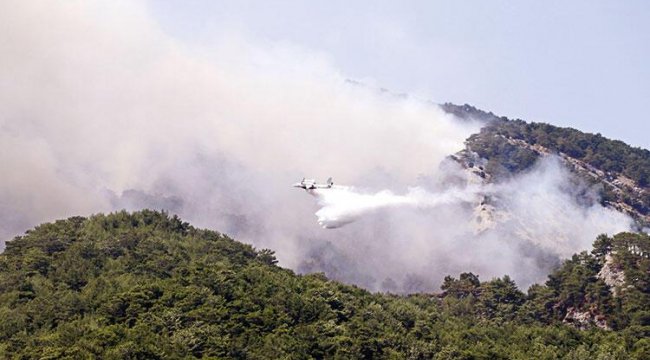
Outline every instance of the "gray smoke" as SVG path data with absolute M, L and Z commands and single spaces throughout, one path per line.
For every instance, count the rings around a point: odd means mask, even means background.
M 472 270 L 485 278 L 510 274 L 523 285 L 541 279 L 560 257 L 587 248 L 597 233 L 627 230 L 630 220 L 597 204 L 578 205 L 566 172 L 554 162 L 540 164 L 535 170 L 490 194 L 511 211 L 499 224 L 478 233 L 475 225 L 477 193 L 467 184 L 456 185 L 456 195 L 433 206 L 370 206 L 372 211 L 355 212 L 352 221 L 338 229 L 321 229 L 314 216 L 320 205 L 290 184 L 304 176 L 334 177 L 337 182 L 358 186 L 367 194 L 408 198 L 449 192 L 448 176 L 466 176 L 461 169 L 442 160 L 463 147 L 463 140 L 480 128 L 481 123 L 457 120 L 430 103 L 392 95 L 350 83 L 324 56 L 285 44 L 254 43 L 231 32 L 207 47 L 181 43 L 166 35 L 151 18 L 145 5 L 139 2 L 28 2 L 12 0 L 0 2 L 0 237 L 6 240 L 40 223 L 64 217 L 116 210 L 145 208 L 168 209 L 198 226 L 214 228 L 256 246 L 276 249 L 281 265 L 301 271 L 326 271 L 330 276 L 375 290 L 412 291 L 434 290 L 446 274 Z M 409 192 L 409 188 L 418 188 L 419 196 Z

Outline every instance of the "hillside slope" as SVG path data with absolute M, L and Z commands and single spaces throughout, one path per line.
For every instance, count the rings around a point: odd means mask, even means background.
M 601 204 L 629 215 L 636 220 L 639 228 L 650 227 L 650 150 L 632 147 L 619 140 L 610 140 L 599 134 L 589 134 L 570 128 L 564 128 L 542 123 L 530 123 L 520 120 L 512 120 L 479 110 L 469 105 L 443 104 L 442 108 L 446 111 L 462 118 L 471 118 L 480 120 L 486 123 L 480 132 L 469 137 L 466 142 L 466 149 L 452 157 L 466 168 L 470 168 L 486 182 L 497 182 L 526 171 L 533 167 L 538 159 L 543 156 L 554 155 L 583 182 L 599 189 Z
M 492 359 L 594 359 L 645 359 L 650 356 L 649 239 L 647 235 L 623 234 L 610 238 L 603 236 L 596 241 L 594 252 L 576 255 L 550 276 L 546 285 L 533 285 L 526 296 L 508 277 L 482 282 L 471 272 L 445 278 L 441 294 L 422 294 L 405 297 L 370 293 L 359 288 L 330 281 L 318 274 L 300 276 L 277 266 L 272 250 L 257 250 L 214 231 L 197 229 L 168 214 L 146 210 L 139 212 L 77 217 L 42 225 L 9 242 L 0 262 L 0 358 L 95 358 L 118 359 L 195 358 L 261 358 L 316 359 L 327 358 Z

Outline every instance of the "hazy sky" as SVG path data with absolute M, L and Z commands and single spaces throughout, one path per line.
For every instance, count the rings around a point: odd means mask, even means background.
M 189 44 L 202 45 L 224 36 L 237 36 L 261 43 L 293 46 L 331 63 L 347 77 L 399 93 L 403 92 L 440 102 L 470 103 L 480 108 L 513 118 L 519 117 L 529 121 L 542 121 L 592 132 L 600 132 L 608 137 L 621 139 L 636 146 L 650 148 L 650 120 L 647 107 L 650 96 L 650 2 L 642 1 L 321 1 L 223 1 L 201 0 L 183 1 L 157 0 L 150 2 L 151 10 L 165 31 Z

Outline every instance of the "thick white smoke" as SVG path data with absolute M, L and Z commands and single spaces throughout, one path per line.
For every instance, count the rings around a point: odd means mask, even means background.
M 344 240 L 318 249 L 314 259 L 303 264 L 305 270 L 321 269 L 346 279 L 351 278 L 365 286 L 397 291 L 434 290 L 441 278 L 435 274 L 472 271 L 486 277 L 510 274 L 523 286 L 542 280 L 561 260 L 589 247 L 598 234 L 630 230 L 633 221 L 625 215 L 600 206 L 596 192 L 571 178 L 570 173 L 556 157 L 544 158 L 529 172 L 500 184 L 477 184 L 469 174 L 449 163 L 442 168 L 447 175 L 454 175 L 455 181 L 450 181 L 448 176 L 427 182 L 400 195 L 385 190 L 374 192 L 360 192 L 350 188 L 314 190 L 319 207 L 315 213 L 320 224 L 327 228 L 345 227 L 336 235 Z M 371 269 L 372 276 L 360 277 L 365 269 Z M 469 177 L 458 185 L 458 178 Z M 340 272 L 352 268 L 352 274 Z
M 398 195 L 388 190 L 384 190 L 374 193 L 360 192 L 352 187 L 342 186 L 335 186 L 329 189 L 318 189 L 308 191 L 318 198 L 318 202 L 321 207 L 316 213 L 319 224 L 325 228 L 337 228 L 354 221 L 364 215 L 393 207 L 410 207 L 416 209 L 425 209 L 434 208 L 444 204 L 459 202 L 469 202 L 475 200 L 479 190 L 476 186 L 472 188 L 453 188 L 440 193 L 431 193 L 419 187 L 409 188 L 407 193 L 403 195 Z
M 597 205 L 585 206 L 575 203 L 566 174 L 557 166 L 540 166 L 531 176 L 518 179 L 492 196 L 512 209 L 508 220 L 490 230 L 476 234 L 474 190 L 464 184 L 448 184 L 448 174 L 463 176 L 462 170 L 451 165 L 440 167 L 446 156 L 463 148 L 463 140 L 479 129 L 480 123 L 459 121 L 429 103 L 395 96 L 352 84 L 324 56 L 288 45 L 251 41 L 230 33 L 204 47 L 182 44 L 161 31 L 143 3 L 131 1 L 0 1 L 0 238 L 5 241 L 39 223 L 69 216 L 123 209 L 167 209 L 200 226 L 217 229 L 256 246 L 276 249 L 281 265 L 302 271 L 324 271 L 335 278 L 374 289 L 401 291 L 434 290 L 444 275 L 465 271 L 478 272 L 484 279 L 509 273 L 523 285 L 541 279 L 559 257 L 586 248 L 598 233 L 624 230 L 630 220 Z M 320 214 L 324 221 L 357 219 L 343 228 L 323 230 L 312 217 L 320 206 L 289 184 L 304 176 L 332 176 L 339 182 L 364 187 L 364 193 L 343 192 L 342 200 L 324 196 Z M 407 206 L 386 206 L 375 197 Z

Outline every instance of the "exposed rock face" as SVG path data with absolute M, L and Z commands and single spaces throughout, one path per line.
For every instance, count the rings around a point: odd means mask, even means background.
M 611 330 L 604 315 L 599 314 L 595 305 L 591 305 L 588 310 L 583 311 L 573 307 L 568 308 L 566 315 L 563 320 L 564 323 L 570 324 L 581 330 L 589 329 L 594 326 L 606 330 Z M 610 252 L 605 256 L 605 263 L 597 276 L 605 282 L 615 297 L 623 287 L 625 283 L 625 276 L 623 270 L 614 262 L 614 258 Z
M 487 230 L 495 228 L 499 220 L 501 214 L 493 205 L 487 204 L 483 201 L 483 202 L 474 208 L 475 222 L 474 226 L 474 230 L 475 234 L 481 233 Z
M 602 268 L 598 274 L 598 278 L 602 279 L 609 287 L 613 295 L 617 296 L 619 291 L 622 289 L 625 283 L 625 275 L 623 270 L 618 266 L 614 263 L 614 259 L 611 253 L 608 253 L 605 258 L 605 263 Z
M 485 166 L 486 160 L 481 158 L 476 154 L 467 149 L 449 157 L 452 161 L 460 165 L 464 171 L 464 176 L 460 181 L 467 184 L 488 184 L 491 180 L 491 175 L 485 171 Z M 474 207 L 474 233 L 477 234 L 496 227 L 497 223 L 507 218 L 507 214 L 496 207 L 492 204 L 487 196 L 479 196 Z
M 567 313 L 563 321 L 565 323 L 570 324 L 581 330 L 585 330 L 593 327 L 594 326 L 606 330 L 611 330 L 606 321 L 605 316 L 597 313 L 597 309 L 592 305 L 587 311 L 581 311 L 573 307 L 567 308 Z

